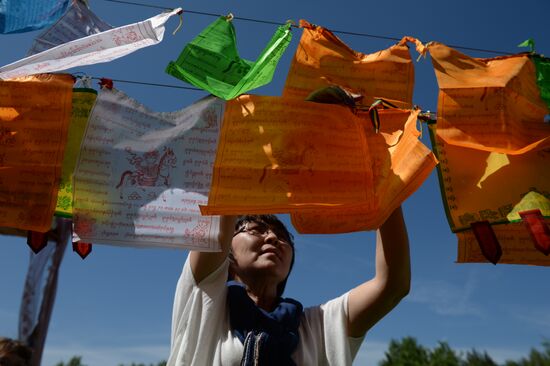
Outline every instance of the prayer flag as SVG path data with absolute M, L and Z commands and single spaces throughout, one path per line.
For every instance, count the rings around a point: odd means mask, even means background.
M 88 120 L 91 111 L 95 101 L 97 93 L 94 89 L 82 88 L 75 88 L 73 91 L 72 110 L 71 119 L 68 132 L 67 144 L 65 150 L 63 161 L 55 214 L 57 216 L 72 217 L 73 207 L 73 174 L 80 149 L 82 139 Z
M 446 143 L 437 133 L 437 124 L 430 124 L 430 131 L 433 149 L 440 162 L 438 169 L 440 186 L 449 224 L 452 231 L 456 233 L 459 241 L 459 262 L 467 262 L 470 257 L 475 263 L 481 250 L 472 248 L 472 240 L 476 241 L 471 228 L 472 223 L 487 221 L 491 224 L 504 253 L 498 263 L 520 263 L 525 260 L 524 264 L 539 264 L 546 261 L 542 253 L 537 252 L 529 236 L 529 232 L 523 227 L 519 213 L 531 209 L 540 209 L 548 222 L 550 217 L 550 172 L 547 168 L 550 164 L 550 154 L 544 150 L 534 150 L 518 155 L 511 155 L 458 146 Z M 510 222 L 519 222 L 519 225 L 511 225 Z M 550 265 L 549 259 L 546 265 Z
M 19 33 L 31 31 L 43 28 L 55 22 L 66 10 L 70 0 L 4 0 L 0 2 L 0 33 L 6 34 L 11 33 Z
M 100 90 L 86 129 L 74 176 L 74 230 L 79 239 L 86 243 L 137 246 L 190 248 L 206 251 L 215 251 L 219 249 L 218 237 L 219 217 L 201 217 L 198 205 L 206 203 L 212 175 L 212 169 L 225 102 L 212 96 L 204 98 L 181 111 L 160 113 L 151 111 L 115 88 Z
M 371 115 L 360 111 L 363 122 L 370 121 L 376 128 L 365 128 L 365 133 L 369 146 L 375 147 L 377 152 L 372 154 L 373 159 L 381 158 L 373 168 L 378 170 L 373 173 L 376 177 L 378 187 L 393 186 L 394 191 L 384 196 L 383 192 L 374 193 L 379 200 L 374 206 L 372 202 L 368 204 L 358 202 L 354 207 L 338 208 L 327 208 L 292 214 L 292 221 L 297 230 L 302 233 L 335 232 L 345 232 L 369 229 L 373 229 L 381 225 L 391 212 L 423 182 L 435 165 L 435 159 L 418 139 L 418 133 L 415 127 L 416 113 L 407 124 L 410 128 L 405 128 L 407 118 L 394 118 L 400 113 L 383 111 L 385 122 L 380 123 L 382 118 L 376 108 L 368 107 L 382 99 L 391 101 L 392 105 L 411 109 L 414 80 L 414 68 L 406 42 L 416 43 L 418 52 L 423 52 L 423 47 L 417 39 L 410 37 L 405 37 L 397 44 L 385 50 L 370 54 L 366 54 L 353 50 L 327 29 L 301 20 L 300 24 L 303 32 L 288 74 L 283 94 L 287 98 L 304 99 L 327 103 L 335 103 L 334 98 L 319 97 L 319 91 L 336 90 L 344 91 L 347 96 L 340 104 L 350 105 L 353 111 L 370 109 Z M 401 142 L 401 148 L 388 149 L 392 146 L 376 133 L 379 124 L 395 131 L 406 132 L 408 143 Z M 392 180 L 391 170 L 398 165 L 399 159 L 405 159 L 411 164 L 401 172 L 418 173 L 405 180 Z M 402 152 L 405 146 L 414 157 L 410 159 Z M 382 205 L 384 212 L 379 211 L 378 204 Z
M 348 108 L 332 105 L 275 97 L 244 95 L 227 102 L 214 169 L 214 176 L 207 207 L 202 208 L 203 214 L 287 213 L 293 210 L 310 207 L 351 204 L 359 201 L 368 200 L 370 192 L 364 188 L 372 185 L 372 177 L 367 170 L 368 147 L 363 137 L 362 126 Z M 360 188 L 355 190 L 349 189 L 352 185 Z
M 56 295 L 59 270 L 71 232 L 71 221 L 63 218 L 56 218 L 52 231 L 44 234 L 49 240 L 47 246 L 37 254 L 31 253 L 22 298 L 19 317 L 19 334 L 18 339 L 30 346 L 33 350 L 31 365 L 41 365 L 41 359 Z
M 308 212 L 300 212 L 291 215 L 292 222 L 297 231 L 301 233 L 338 233 L 377 229 L 382 225 L 395 209 L 401 205 L 407 198 L 419 188 L 428 177 L 437 163 L 435 156 L 419 139 L 420 132 L 416 128 L 417 123 L 418 111 L 390 109 L 378 111 L 381 129 L 377 132 L 371 123 L 371 117 L 367 111 L 358 112 L 369 149 L 369 155 L 364 157 L 373 177 L 372 195 L 372 202 L 358 202 L 353 206 L 345 208 L 325 208 Z M 349 189 L 358 189 L 353 186 Z
M 75 67 L 112 61 L 143 48 L 157 44 L 162 41 L 165 29 L 164 25 L 169 18 L 182 10 L 179 8 L 169 12 L 165 12 L 144 21 L 116 28 L 65 43 L 15 62 L 0 68 L 0 79 L 12 78 L 40 73 L 60 71 Z
M 291 64 L 283 93 L 283 97 L 305 99 L 313 91 L 333 85 L 337 85 L 355 94 L 362 96 L 364 105 L 371 105 L 375 99 L 381 98 L 391 100 L 402 108 L 411 108 L 414 83 L 414 69 L 409 50 L 406 45 L 407 41 L 419 42 L 414 38 L 406 37 L 397 44 L 387 49 L 370 54 L 361 53 L 352 49 L 326 28 L 310 24 L 306 20 L 301 20 L 300 25 L 303 29 L 303 33 Z
M 43 232 L 49 231 L 54 212 L 61 173 L 61 168 L 71 113 L 73 79 L 71 75 L 61 74 L 42 74 L 34 76 L 4 81 L 0 81 L 0 226 Z
M 214 95 L 227 100 L 232 99 L 241 94 L 266 84 L 271 81 L 278 62 L 290 42 L 292 35 L 289 24 L 279 27 L 256 61 L 251 61 L 240 58 L 236 45 L 236 35 L 234 27 L 229 17 L 220 17 L 199 34 L 194 40 L 187 44 L 175 62 L 171 61 L 166 68 L 166 72 L 175 77 L 205 90 Z
M 375 134 L 367 111 L 353 114 L 349 108 L 330 104 L 320 104 L 294 99 L 245 95 L 227 103 L 208 204 L 200 209 L 205 214 L 290 213 L 298 232 L 323 233 L 375 229 L 425 178 L 437 163 L 428 148 L 418 143 L 418 132 L 415 127 L 417 112 L 395 110 L 381 111 L 381 133 Z M 354 222 L 342 229 L 336 217 L 351 209 L 364 213 L 360 222 Z M 317 217 L 325 214 L 330 218 L 325 221 Z M 335 225 L 326 224 L 331 220 L 337 220 Z
M 33 55 L 62 44 L 78 39 L 112 29 L 112 27 L 97 17 L 82 0 L 73 0 L 67 11 L 56 23 L 36 37 L 31 48 L 27 55 Z
M 511 221 L 520 221 L 519 210 L 513 215 L 514 207 L 523 202 L 523 209 L 542 208 L 545 212 L 545 216 L 550 216 L 550 209 L 546 210 L 544 204 L 550 190 L 550 172 L 547 168 L 550 163 L 550 155 L 543 150 L 533 151 L 518 155 L 510 155 L 459 146 L 447 143 L 438 135 L 438 124 L 430 124 L 430 131 L 433 141 L 432 146 L 440 161 L 439 172 L 450 225 L 453 232 L 467 230 L 472 222 L 487 220 L 492 224 L 507 223 Z M 533 196 L 527 195 L 532 191 L 536 194 L 531 201 L 527 199 Z
M 428 46 L 439 86 L 437 134 L 449 144 L 487 151 L 514 155 L 523 153 L 533 149 L 540 149 L 550 146 L 550 125 L 544 122 L 544 116 L 550 113 L 548 107 L 541 97 L 541 93 L 536 81 L 536 67 L 527 53 L 486 59 L 472 58 L 442 44 L 433 43 Z
M 530 59 L 534 62 L 536 70 L 536 78 L 537 84 L 540 90 L 541 97 L 544 101 L 550 110 L 550 58 L 543 57 L 539 55 L 535 54 L 530 54 Z
M 438 117 L 436 124 L 429 124 L 433 148 L 440 161 L 439 172 L 441 190 L 451 230 L 456 233 L 459 241 L 458 262 L 482 261 L 483 252 L 477 243 L 474 228 L 479 222 L 487 222 L 493 230 L 502 251 L 499 263 L 550 265 L 550 261 L 537 248 L 530 235 L 528 228 L 522 222 L 522 213 L 532 210 L 538 210 L 542 219 L 537 221 L 537 225 L 548 225 L 550 217 L 550 152 L 550 125 L 544 122 L 545 115 L 549 113 L 536 82 L 536 69 L 529 55 L 522 54 L 486 59 L 474 59 L 436 42 L 428 47 L 439 84 Z

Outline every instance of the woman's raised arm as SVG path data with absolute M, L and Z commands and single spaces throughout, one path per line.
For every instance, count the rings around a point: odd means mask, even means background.
M 402 213 L 401 207 L 398 207 L 377 231 L 376 256 L 376 273 L 374 278 L 351 290 L 348 300 L 348 336 L 355 337 L 363 336 L 368 330 L 389 312 L 408 294 L 410 287 L 410 261 L 408 235 Z
M 236 223 L 237 216 L 220 216 L 220 232 L 218 238 L 221 248 L 221 252 L 208 252 L 190 251 L 189 258 L 192 272 L 195 279 L 196 283 L 200 282 L 221 265 L 227 256 L 230 248 L 233 236 L 235 223 Z

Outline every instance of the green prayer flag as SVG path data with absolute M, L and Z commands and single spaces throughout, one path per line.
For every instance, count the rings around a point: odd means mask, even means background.
M 535 50 L 535 43 L 533 39 L 531 38 L 528 39 L 518 45 L 518 47 L 528 47 L 530 48 L 530 52 L 534 52 Z
M 535 64 L 536 70 L 536 79 L 540 92 L 542 98 L 550 110 L 550 59 L 539 55 L 532 55 L 531 58 Z
M 291 25 L 287 24 L 279 27 L 268 44 L 255 62 L 243 59 L 239 57 L 236 45 L 236 34 L 232 22 L 223 15 L 205 29 L 183 49 L 177 60 L 169 63 L 165 71 L 175 77 L 207 91 L 226 100 L 232 99 L 250 90 L 266 84 L 271 81 L 278 62 L 290 42 L 292 35 L 290 29 Z

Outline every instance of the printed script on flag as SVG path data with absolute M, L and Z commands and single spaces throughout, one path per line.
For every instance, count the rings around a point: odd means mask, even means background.
M 201 217 L 198 205 L 207 203 L 220 126 L 224 110 L 224 101 L 214 97 L 207 97 L 180 111 L 161 113 L 151 111 L 120 91 L 115 89 L 100 91 L 86 130 L 74 178 L 75 186 L 74 229 L 79 238 L 85 242 L 132 246 L 157 246 L 199 249 L 203 251 L 218 251 L 219 217 Z
M 55 213 L 56 216 L 68 217 L 72 217 L 73 207 L 73 174 L 80 149 L 82 139 L 88 120 L 91 110 L 95 102 L 97 93 L 94 89 L 82 88 L 73 89 L 72 111 L 70 123 L 63 160 Z
M 219 144 L 208 205 L 200 208 L 204 214 L 290 213 L 298 232 L 321 233 L 362 230 L 376 228 L 407 197 L 424 181 L 436 164 L 435 158 L 429 149 L 420 143 L 415 125 L 418 111 L 391 110 L 380 114 L 383 128 L 380 134 L 375 133 L 367 113 L 355 114 L 347 107 L 275 97 L 245 95 L 228 102 Z M 357 208 L 361 215 L 347 225 L 341 225 L 342 212 Z
M 401 108 L 412 108 L 412 98 L 414 83 L 414 67 L 406 41 L 418 41 L 411 37 L 406 37 L 400 42 L 387 49 L 368 54 L 353 50 L 329 30 L 320 26 L 313 25 L 302 19 L 300 23 L 303 29 L 303 33 L 291 64 L 283 92 L 283 96 L 289 98 L 305 99 L 313 91 L 332 85 L 337 85 L 361 97 L 363 104 L 370 106 L 377 97 L 389 100 Z
M 162 41 L 165 30 L 164 25 L 169 18 L 182 10 L 178 8 L 170 12 L 165 12 L 141 22 L 119 27 L 72 41 L 25 58 L 0 68 L 0 79 L 4 79 L 41 73 L 55 72 L 75 67 L 111 61 L 136 51 L 142 48 L 157 44 Z
M 51 75 L 44 74 L 0 82 L 0 226 L 40 232 L 47 232 L 50 228 L 56 204 L 56 199 L 71 113 L 73 77 L 65 74 Z

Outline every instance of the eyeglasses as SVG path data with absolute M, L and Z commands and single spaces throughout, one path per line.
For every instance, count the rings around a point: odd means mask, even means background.
M 240 229 L 235 232 L 233 236 L 235 236 L 240 233 L 245 232 L 250 235 L 255 236 L 259 238 L 265 238 L 270 232 L 274 234 L 277 238 L 280 243 L 290 245 L 289 239 L 284 238 L 284 234 L 278 233 L 271 228 L 268 224 L 260 222 L 248 222 L 242 225 Z

